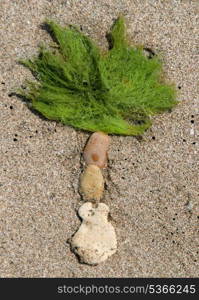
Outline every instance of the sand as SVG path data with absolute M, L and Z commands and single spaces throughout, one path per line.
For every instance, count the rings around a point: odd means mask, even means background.
M 198 223 L 199 219 L 199 191 L 198 187 L 199 149 L 199 118 L 198 93 L 199 65 L 199 1 L 183 0 L 152 1 L 116 0 L 73 1 L 55 0 L 20 0 L 14 1 L 1 0 L 0 8 L 1 22 L 1 62 L 0 131 L 1 147 L 0 164 L 1 168 L 0 179 L 0 277 L 199 277 L 198 255 L 199 247 Z M 81 157 L 83 148 L 90 134 L 43 119 L 30 111 L 24 102 L 9 94 L 26 80 L 32 78 L 30 72 L 16 62 L 20 58 L 30 57 L 37 52 L 40 41 L 50 42 L 50 37 L 40 26 L 46 17 L 51 18 L 62 24 L 72 23 L 80 27 L 100 45 L 106 49 L 105 34 L 114 20 L 121 12 L 126 16 L 129 36 L 135 43 L 143 44 L 162 56 L 167 77 L 177 86 L 180 105 L 170 113 L 155 117 L 152 128 L 148 130 L 141 141 L 131 137 L 113 136 L 109 156 L 109 167 L 105 173 L 107 186 L 104 202 L 110 206 L 112 222 L 117 231 L 118 243 L 118 251 L 104 263 L 93 267 L 81 264 L 70 250 L 67 241 L 78 228 L 80 221 L 77 215 L 77 210 L 81 204 L 78 188 L 79 177 L 82 170 Z

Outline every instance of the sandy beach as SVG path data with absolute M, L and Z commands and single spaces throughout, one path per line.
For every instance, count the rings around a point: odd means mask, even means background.
M 141 1 L 131 0 L 23 0 L 14 1 L 1 0 L 0 9 L 1 26 L 0 81 L 0 167 L 0 277 L 199 277 L 199 110 L 199 1 L 183 0 L 145 0 Z M 142 44 L 151 49 L 162 57 L 166 77 L 175 84 L 178 95 L 179 105 L 169 113 L 155 117 L 152 127 L 139 140 L 133 137 L 113 136 L 109 153 L 109 167 L 104 173 L 107 186 L 103 202 L 110 206 L 112 223 L 116 230 L 118 242 L 118 251 L 105 262 L 96 266 L 90 266 L 79 263 L 77 258 L 70 250 L 70 246 L 67 241 L 79 227 L 80 221 L 76 213 L 82 203 L 78 190 L 79 177 L 82 171 L 82 151 L 90 134 L 47 120 L 32 112 L 23 101 L 11 93 L 23 84 L 25 79 L 32 79 L 32 74 L 25 68 L 16 62 L 21 58 L 29 58 L 36 54 L 41 42 L 49 43 L 51 38 L 41 25 L 46 18 L 52 19 L 62 25 L 73 24 L 78 26 L 100 46 L 106 50 L 107 44 L 105 36 L 113 22 L 121 13 L 125 16 L 130 40 L 136 44 Z

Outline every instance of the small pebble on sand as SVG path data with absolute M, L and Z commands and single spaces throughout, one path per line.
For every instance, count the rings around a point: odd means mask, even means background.
M 91 164 L 96 165 L 101 168 L 105 168 L 107 165 L 107 154 L 110 142 L 110 137 L 106 134 L 102 132 L 96 132 L 92 134 L 88 141 L 86 146 L 84 150 L 83 156 L 87 164 Z
M 102 173 L 99 167 L 95 165 L 88 165 L 87 167 L 81 176 L 80 181 L 80 192 L 82 195 L 84 200 L 91 200 L 98 201 L 102 198 L 104 189 L 104 181 Z

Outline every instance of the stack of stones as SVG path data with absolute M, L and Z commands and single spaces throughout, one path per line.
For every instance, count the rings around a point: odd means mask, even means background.
M 94 132 L 91 136 L 84 150 L 83 157 L 86 163 L 86 167 L 80 178 L 80 192 L 84 201 L 86 201 L 80 208 L 78 212 L 82 220 L 80 227 L 71 240 L 71 248 L 78 256 L 81 262 L 86 263 L 91 265 L 95 265 L 107 259 L 111 255 L 116 252 L 117 247 L 117 243 L 115 231 L 112 225 L 108 220 L 109 208 L 106 204 L 99 202 L 102 200 L 104 192 L 104 180 L 102 172 L 102 169 L 107 167 L 108 155 L 107 155 L 110 142 L 110 137 L 106 134 L 102 132 Z
M 82 195 L 83 199 L 87 201 L 91 201 L 97 203 L 102 199 L 104 191 L 104 180 L 101 169 L 107 167 L 107 155 L 110 142 L 110 137 L 106 134 L 102 132 L 94 132 L 91 136 L 84 150 L 83 157 L 85 161 L 87 166 L 81 177 L 80 182 L 80 192 Z

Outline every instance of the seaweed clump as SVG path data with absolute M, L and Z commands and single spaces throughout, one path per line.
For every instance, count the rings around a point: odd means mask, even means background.
M 176 105 L 175 94 L 175 88 L 163 80 L 162 63 L 156 55 L 149 59 L 143 54 L 143 47 L 130 46 L 126 38 L 124 17 L 119 17 L 114 24 L 111 29 L 108 40 L 110 44 L 109 50 L 104 53 L 86 36 L 74 26 L 61 27 L 53 21 L 47 20 L 46 23 L 54 40 L 58 45 L 57 50 L 49 49 L 45 46 L 40 47 L 39 55 L 31 59 L 21 61 L 21 63 L 30 69 L 36 77 L 37 82 L 28 82 L 25 90 L 20 90 L 20 94 L 24 96 L 31 101 L 31 106 L 47 118 L 52 120 L 56 120 L 79 129 L 90 131 L 101 131 L 112 134 L 129 135 L 141 135 L 145 130 L 151 126 L 151 116 L 169 110 Z

